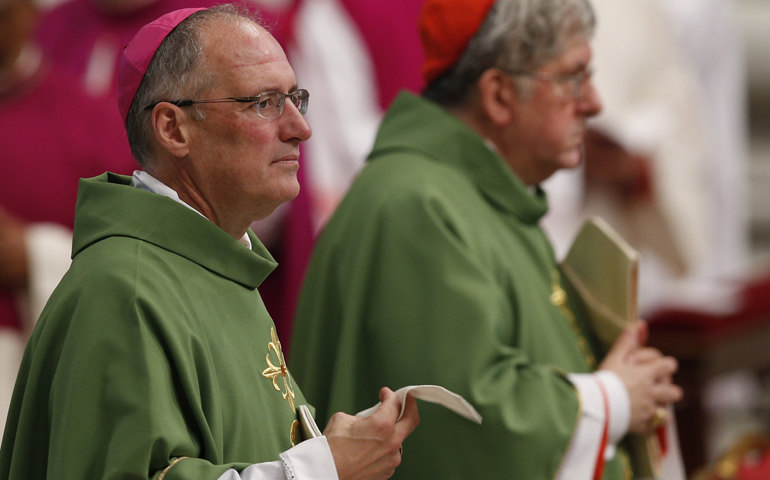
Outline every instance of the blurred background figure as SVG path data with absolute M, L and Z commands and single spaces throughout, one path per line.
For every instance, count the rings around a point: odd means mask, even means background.
M 708 240 L 709 257 L 700 268 L 700 274 L 715 279 L 739 278 L 745 275 L 750 256 L 748 174 L 748 153 L 749 147 L 747 82 L 744 41 L 739 30 L 736 0 L 656 0 L 665 13 L 684 60 L 695 73 L 699 86 L 696 91 L 698 103 L 702 106 L 706 151 L 705 180 L 709 194 L 707 206 L 711 217 Z
M 77 80 L 53 62 L 31 38 L 37 14 L 31 0 L 1 0 L 0 5 L 0 153 L 0 168 L 3 180 L 0 190 L 0 424 L 4 425 L 9 399 L 27 336 L 49 295 L 69 266 L 71 238 L 78 178 L 96 175 L 106 170 L 129 173 L 135 167 L 122 128 L 112 118 L 119 119 L 115 108 L 106 106 L 83 93 Z
M 423 85 L 419 70 L 424 59 L 416 26 L 423 0 L 301 0 L 295 20 L 295 44 L 289 53 L 298 76 L 313 94 L 313 107 L 306 116 L 314 129 L 314 135 L 307 143 L 307 150 L 311 159 L 308 169 L 313 192 L 313 215 L 316 229 L 320 229 L 331 214 L 364 164 L 364 159 L 372 147 L 377 128 L 385 110 L 401 89 L 419 92 Z
M 73 0 L 62 2 L 44 15 L 37 30 L 37 37 L 42 49 L 79 80 L 85 92 L 94 97 L 108 99 L 115 105 L 117 90 L 117 67 L 119 57 L 124 47 L 142 26 L 167 12 L 186 7 L 206 7 L 216 2 L 210 0 Z

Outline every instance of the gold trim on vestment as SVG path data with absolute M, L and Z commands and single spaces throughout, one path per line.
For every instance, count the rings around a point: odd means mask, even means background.
M 163 480 L 163 479 L 170 469 L 176 465 L 176 464 L 185 459 L 186 459 L 190 457 L 183 456 L 182 457 L 178 457 L 173 460 L 161 473 L 156 480 Z
M 618 449 L 618 455 L 623 470 L 624 480 L 632 480 L 634 476 L 629 455 L 627 452 L 621 449 Z
M 597 366 L 597 362 L 588 342 L 578 324 L 573 314 L 567 304 L 567 292 L 561 287 L 560 280 L 560 276 L 555 267 L 552 271 L 552 293 L 549 299 L 553 305 L 557 306 L 563 315 L 568 321 L 577 339 L 578 346 L 585 358 L 586 363 L 594 370 Z
M 298 420 L 294 420 L 291 426 L 290 437 L 290 439 L 292 447 L 296 446 L 298 442 L 299 438 L 299 429 L 300 423 Z

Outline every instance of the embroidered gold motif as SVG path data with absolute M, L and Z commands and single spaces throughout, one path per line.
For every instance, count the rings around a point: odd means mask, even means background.
M 278 338 L 274 327 L 271 327 L 271 334 L 272 340 L 268 345 L 268 353 L 266 356 L 266 360 L 268 367 L 262 373 L 263 376 L 271 380 L 275 389 L 280 392 L 281 390 L 277 382 L 279 377 L 283 377 L 283 385 L 286 391 L 282 393 L 283 398 L 288 401 L 289 405 L 293 412 L 296 412 L 295 403 L 295 394 L 292 388 L 290 376 L 286 366 L 283 354 L 281 348 L 281 344 Z M 277 366 L 270 360 L 271 350 L 275 352 L 278 362 Z
M 555 268 L 552 272 L 552 293 L 550 297 L 552 304 L 558 307 L 562 313 L 567 319 L 571 326 L 577 338 L 578 347 L 583 354 L 588 365 L 594 370 L 597 365 L 596 358 L 592 352 L 588 343 L 577 323 L 573 313 L 570 310 L 567 304 L 567 295 L 560 283 L 560 277 L 558 272 Z
M 297 419 L 292 423 L 291 427 L 290 436 L 291 445 L 295 447 L 298 442 L 298 436 L 300 423 Z

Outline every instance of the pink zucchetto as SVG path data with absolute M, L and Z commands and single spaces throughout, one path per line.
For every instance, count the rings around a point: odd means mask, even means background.
M 141 28 L 125 48 L 120 60 L 118 71 L 118 106 L 122 119 L 125 124 L 130 107 L 152 59 L 157 49 L 170 32 L 180 23 L 194 13 L 206 8 L 189 8 L 174 11 L 164 15 Z

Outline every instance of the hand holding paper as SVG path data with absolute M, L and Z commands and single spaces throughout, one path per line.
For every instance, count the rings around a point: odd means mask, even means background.
M 400 448 L 403 441 L 415 429 L 419 422 L 416 401 L 411 397 L 402 402 L 391 389 L 384 388 L 380 391 L 381 407 L 368 418 L 364 418 L 338 413 L 331 417 L 324 432 L 333 456 L 340 480 L 357 479 L 387 479 L 392 475 L 401 460 Z
M 478 424 L 482 424 L 482 417 L 463 397 L 452 392 L 440 386 L 432 385 L 420 385 L 416 386 L 409 386 L 399 389 L 395 393 L 402 405 L 400 414 L 398 418 L 400 419 L 403 414 L 406 403 L 407 394 L 411 394 L 415 398 L 442 405 L 460 415 Z M 380 407 L 381 402 L 376 405 L 355 415 L 359 417 L 367 417 L 371 415 Z

